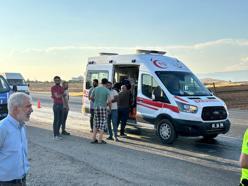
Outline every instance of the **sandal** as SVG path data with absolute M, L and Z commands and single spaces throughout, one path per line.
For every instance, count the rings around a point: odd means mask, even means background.
M 96 144 L 98 143 L 98 140 L 93 140 L 95 141 L 92 141 L 89 143 Z
M 100 144 L 107 144 L 107 142 L 103 140 L 100 142 L 98 143 Z

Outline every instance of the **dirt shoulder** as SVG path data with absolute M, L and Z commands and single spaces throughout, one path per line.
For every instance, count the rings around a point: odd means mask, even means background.
M 55 84 L 52 82 L 30 82 L 29 85 L 30 91 L 35 92 L 39 92 L 50 93 L 51 89 L 51 87 Z M 82 96 L 83 92 L 83 83 L 81 82 L 69 82 L 69 91 L 71 96 Z
M 213 89 L 215 95 L 223 100 L 224 100 L 228 107 L 229 108 L 235 108 L 244 109 L 248 109 L 248 85 L 238 85 L 234 86 L 228 86 L 212 88 L 212 91 Z

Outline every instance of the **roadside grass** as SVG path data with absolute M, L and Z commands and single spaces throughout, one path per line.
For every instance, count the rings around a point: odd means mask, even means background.
M 83 92 L 69 92 L 69 95 L 75 97 L 83 96 Z

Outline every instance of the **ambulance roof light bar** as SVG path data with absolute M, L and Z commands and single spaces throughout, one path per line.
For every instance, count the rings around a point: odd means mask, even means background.
M 101 55 L 99 56 L 112 55 L 118 55 L 118 53 L 112 53 L 103 52 L 99 53 Z
M 139 49 L 135 51 L 139 54 L 154 54 L 163 55 L 167 53 L 164 51 L 151 50 L 147 50 Z

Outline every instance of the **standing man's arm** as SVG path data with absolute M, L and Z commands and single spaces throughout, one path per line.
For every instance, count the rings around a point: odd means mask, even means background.
M 66 110 L 69 110 L 69 104 L 68 93 L 66 92 L 62 98 L 63 102 L 63 105 Z
M 95 93 L 95 89 L 93 89 L 90 95 L 88 96 L 90 96 L 90 100 L 94 101 Z
M 88 94 L 88 99 L 91 100 L 91 96 L 93 89 L 93 87 L 91 87 Z
M 55 98 L 53 92 L 53 87 L 51 87 L 51 96 L 53 100 Z
M 240 157 L 240 164 L 241 168 L 245 168 L 248 169 L 248 128 L 245 133 L 243 138 L 242 149 Z
M 6 136 L 6 132 L 1 126 L 0 131 L 0 150 L 3 146 L 5 141 Z
M 107 96 L 107 105 L 109 106 L 110 112 L 111 110 L 112 104 L 111 93 L 108 89 Z
M 51 89 L 52 98 L 62 98 L 63 96 L 63 94 L 59 94 L 58 92 L 53 89 L 53 86 Z
M 241 168 L 244 168 L 248 169 L 248 155 L 243 153 L 241 153 L 240 158 L 240 164 Z
M 58 92 L 54 92 L 53 95 L 55 98 L 62 98 L 63 96 L 63 94 L 59 94 Z
M 107 101 L 107 105 L 108 105 L 110 110 L 111 110 L 112 104 L 111 96 L 109 94 Z
M 118 101 L 118 92 L 115 90 L 113 90 L 114 94 L 114 97 L 111 102 L 114 103 Z

